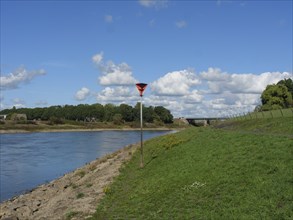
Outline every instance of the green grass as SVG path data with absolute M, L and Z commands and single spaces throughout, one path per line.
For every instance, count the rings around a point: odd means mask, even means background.
M 254 126 L 239 124 L 232 130 L 208 128 L 190 128 L 177 133 L 153 139 L 145 143 L 145 168 L 139 168 L 140 158 L 139 151 L 134 154 L 132 160 L 121 169 L 121 173 L 107 191 L 106 195 L 98 207 L 93 219 L 293 219 L 293 142 L 290 131 L 286 130 L 287 136 L 273 135 L 263 132 L 253 132 L 258 127 L 266 127 L 270 122 L 275 126 L 280 125 L 274 118 L 274 122 L 265 120 L 259 121 Z M 293 125 L 288 121 L 283 127 L 288 128 Z M 279 131 L 285 128 L 271 128 Z
M 255 112 L 249 113 L 243 116 L 242 116 L 235 118 L 239 120 L 244 119 L 252 119 L 269 118 L 279 118 L 286 117 L 284 118 L 293 117 L 293 108 L 287 108 L 289 109 L 285 109 L 273 110 L 269 111 Z
M 80 213 L 75 211 L 71 211 L 67 213 L 66 212 L 65 218 L 66 220 L 70 220 L 75 217 Z
M 293 136 L 293 117 L 289 117 L 285 118 L 286 117 L 282 118 L 261 118 L 250 120 L 230 120 L 225 122 L 221 122 L 215 125 L 215 127 L 220 128 L 227 130 L 231 130 L 243 132 L 259 133 L 263 134 L 278 135 Z

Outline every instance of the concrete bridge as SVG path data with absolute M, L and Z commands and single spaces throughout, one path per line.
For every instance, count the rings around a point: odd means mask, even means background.
M 190 124 L 196 126 L 206 126 L 211 124 L 211 121 L 224 120 L 228 119 L 227 118 L 221 117 L 208 117 L 204 118 L 185 118 L 188 122 Z

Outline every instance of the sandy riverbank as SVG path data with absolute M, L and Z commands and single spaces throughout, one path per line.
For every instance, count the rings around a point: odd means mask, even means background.
M 114 153 L 95 160 L 85 166 L 65 175 L 58 179 L 51 181 L 50 183 L 41 185 L 30 192 L 13 198 L 0 204 L 0 220 L 8 219 L 13 220 L 22 219 L 43 219 L 41 220 L 50 219 L 66 219 L 70 216 L 74 219 L 85 219 L 94 213 L 98 203 L 105 193 L 107 187 L 119 173 L 119 169 L 123 164 L 125 162 L 129 160 L 139 145 L 129 145 Z

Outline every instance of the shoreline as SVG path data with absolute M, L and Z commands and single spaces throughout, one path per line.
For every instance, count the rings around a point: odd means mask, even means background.
M 69 215 L 73 215 L 78 219 L 89 217 L 96 211 L 96 208 L 100 200 L 107 191 L 114 178 L 119 175 L 119 170 L 124 163 L 130 159 L 139 146 L 138 144 L 133 144 L 126 146 L 115 152 L 96 159 L 73 171 L 65 174 L 63 176 L 48 183 L 43 184 L 25 193 L 4 201 L 0 203 L 0 220 L 9 219 L 66 219 Z
M 9 134 L 28 133 L 36 133 L 43 132 L 41 133 L 58 132 L 86 132 L 105 131 L 139 131 L 142 129 L 138 128 L 98 128 L 88 129 L 84 128 L 68 129 L 59 128 L 61 129 L 56 128 L 58 129 L 43 129 L 30 131 L 23 129 L 16 129 L 0 130 L 0 134 Z M 183 128 L 173 128 L 162 127 L 158 128 L 143 128 L 144 131 L 167 131 L 176 130 L 180 130 Z

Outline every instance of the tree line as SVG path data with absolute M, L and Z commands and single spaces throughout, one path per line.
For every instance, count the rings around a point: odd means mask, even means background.
M 54 120 L 58 121 L 63 120 L 87 121 L 104 122 L 112 122 L 116 123 L 131 122 L 140 121 L 140 103 L 138 103 L 133 107 L 126 104 L 122 104 L 118 106 L 111 104 L 102 105 L 102 104 L 97 103 L 95 104 L 80 104 L 76 106 L 72 105 L 68 105 L 60 106 L 61 105 L 39 108 L 41 107 L 33 108 L 19 108 L 5 109 L 0 112 L 0 114 L 4 114 L 8 115 L 7 119 L 11 119 L 12 114 L 26 114 L 28 120 L 44 120 L 42 121 Z M 151 106 L 147 107 L 143 105 L 143 118 L 144 122 L 151 123 L 173 123 L 173 116 L 170 111 L 162 106 L 157 106 L 155 107 Z
M 288 79 L 281 80 L 276 84 L 267 85 L 266 89 L 262 92 L 261 97 L 261 105 L 257 106 L 255 110 L 256 111 L 265 111 L 281 109 L 293 107 L 293 83 L 292 79 L 288 78 Z

